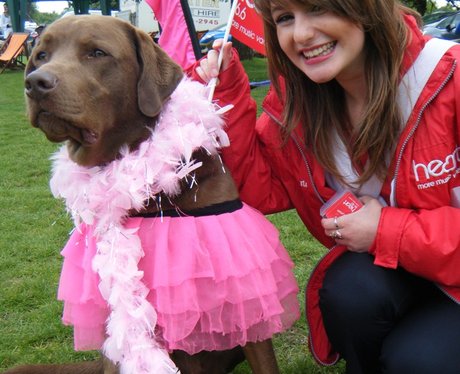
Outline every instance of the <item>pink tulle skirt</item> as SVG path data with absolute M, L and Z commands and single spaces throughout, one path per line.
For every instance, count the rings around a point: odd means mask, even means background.
M 167 351 L 179 349 L 192 354 L 205 350 L 225 350 L 251 342 L 261 341 L 287 329 L 299 318 L 298 289 L 292 270 L 293 264 L 286 251 L 280 242 L 276 228 L 260 213 L 246 205 L 240 209 L 230 213 L 199 217 L 128 218 L 126 227 L 137 228 L 145 254 L 138 267 L 144 272 L 143 280 L 150 290 L 148 297 L 158 315 L 156 330 Z M 64 259 L 58 294 L 58 298 L 64 302 L 63 323 L 74 326 L 74 341 L 76 350 L 100 349 L 105 339 L 105 322 L 110 312 L 98 289 L 99 277 L 92 269 L 92 260 L 96 252 L 96 242 L 91 227 L 84 225 L 74 231 L 62 252 Z

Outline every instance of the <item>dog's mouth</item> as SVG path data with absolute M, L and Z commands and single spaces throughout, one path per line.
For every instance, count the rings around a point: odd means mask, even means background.
M 68 140 L 72 142 L 74 146 L 90 146 L 97 142 L 99 137 L 98 133 L 91 129 L 81 127 L 70 121 L 45 111 L 40 111 L 37 116 L 35 123 L 38 128 L 44 132 L 46 136 L 50 141 L 59 143 Z

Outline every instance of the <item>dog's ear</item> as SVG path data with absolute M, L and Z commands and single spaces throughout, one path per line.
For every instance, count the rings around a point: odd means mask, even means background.
M 140 68 L 140 74 L 138 84 L 138 104 L 142 113 L 150 117 L 154 117 L 158 115 L 162 108 L 164 102 L 172 93 L 179 83 L 183 76 L 183 72 L 180 66 L 173 61 L 152 39 L 149 35 L 136 29 L 135 31 L 136 39 L 137 56 Z

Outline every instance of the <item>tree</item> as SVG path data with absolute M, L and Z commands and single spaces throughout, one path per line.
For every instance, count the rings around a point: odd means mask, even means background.
M 89 0 L 89 4 L 91 9 L 101 9 L 101 5 L 99 0 Z M 110 9 L 113 10 L 119 10 L 120 6 L 120 1 L 118 0 L 110 0 Z M 74 1 L 68 1 L 69 5 L 75 9 L 75 8 L 73 5 Z
M 422 16 L 426 13 L 431 13 L 434 11 L 438 10 L 437 4 L 435 0 L 402 0 L 402 3 L 409 7 L 414 9 L 418 11 Z M 446 0 L 447 6 L 441 9 L 447 8 L 448 9 L 460 10 L 460 0 Z
M 110 4 L 111 10 L 119 10 L 119 0 L 110 0 Z M 99 0 L 90 0 L 91 8 L 95 9 L 99 9 L 101 8 Z
M 27 14 L 28 18 L 33 20 L 34 21 L 39 25 L 46 25 L 51 23 L 61 16 L 55 12 L 51 13 L 43 13 L 39 12 L 37 8 L 36 3 L 32 2 L 29 0 L 28 6 L 28 10 Z
M 460 1 L 456 0 L 447 0 L 445 1 L 455 9 L 459 10 L 460 8 Z
M 427 9 L 427 0 L 405 0 L 407 1 L 402 1 L 404 4 L 414 9 L 419 13 L 422 15 L 423 15 L 426 13 Z

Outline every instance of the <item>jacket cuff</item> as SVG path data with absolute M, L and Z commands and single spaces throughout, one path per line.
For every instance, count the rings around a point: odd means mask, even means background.
M 223 71 L 220 72 L 218 78 L 218 83 L 215 90 L 216 92 L 221 91 L 226 91 L 235 87 L 239 90 L 241 90 L 241 81 L 237 79 L 234 79 L 234 77 L 240 77 L 242 73 L 248 82 L 249 82 L 243 66 L 240 62 L 238 51 L 234 47 L 232 50 L 232 57 L 228 67 Z M 206 58 L 206 55 L 183 71 L 185 74 L 192 79 L 201 83 L 206 84 L 197 73 L 196 70 L 200 63 L 200 61 Z
M 218 83 L 215 90 L 217 96 L 221 90 L 226 95 L 230 94 L 231 95 L 235 94 L 238 95 L 243 89 L 250 91 L 249 83 L 249 79 L 247 75 L 243 65 L 240 61 L 239 55 L 236 49 L 233 48 L 232 58 L 229 65 L 225 71 L 221 71 L 218 77 Z
M 376 256 L 373 264 L 388 268 L 397 268 L 398 264 L 400 248 L 406 222 L 410 214 L 411 210 L 389 207 L 383 208 L 378 227 L 376 239 L 370 251 Z

